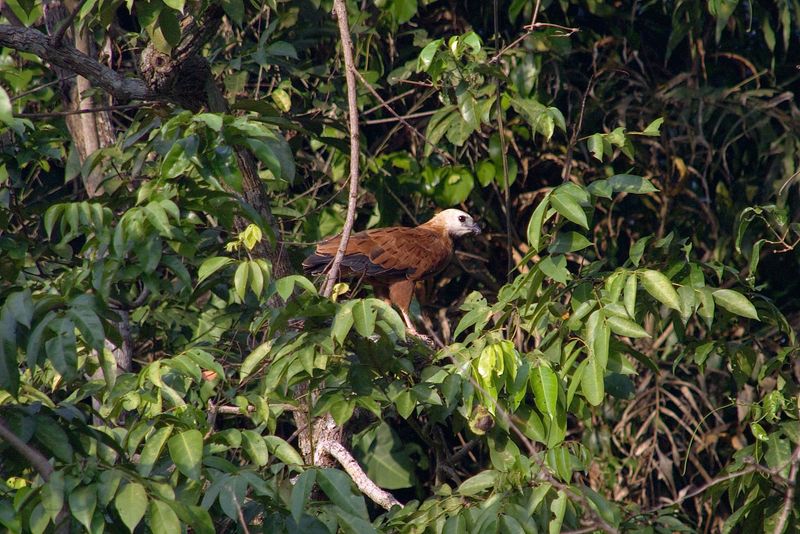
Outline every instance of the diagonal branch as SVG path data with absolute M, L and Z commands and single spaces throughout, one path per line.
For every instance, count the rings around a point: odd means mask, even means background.
M 394 506 L 404 507 L 394 496 L 377 486 L 366 474 L 358 463 L 346 448 L 338 442 L 330 440 L 326 440 L 318 443 L 316 452 L 317 456 L 326 455 L 330 455 L 338 461 L 354 482 L 361 492 L 383 508 L 389 510 Z
M 326 297 L 330 295 L 338 277 L 341 262 L 345 252 L 354 223 L 359 180 L 359 158 L 360 154 L 359 139 L 358 113 L 356 97 L 356 87 L 355 68 L 353 54 L 353 46 L 349 30 L 346 7 L 343 0 L 334 0 L 334 11 L 338 23 L 344 61 L 348 100 L 348 110 L 350 141 L 350 187 L 347 214 L 340 242 L 321 294 Z
M 126 77 L 102 64 L 65 42 L 54 47 L 48 36 L 32 28 L 26 28 L 7 25 L 0 25 L 0 46 L 5 46 L 23 52 L 31 53 L 54 65 L 78 74 L 105 90 L 119 100 L 161 100 L 159 96 L 149 90 L 143 81 L 137 78 Z
M 48 481 L 54 470 L 52 466 L 44 455 L 36 449 L 21 439 L 9 428 L 4 420 L 0 418 L 0 439 L 5 441 L 22 456 L 29 461 L 31 465 L 45 481 Z

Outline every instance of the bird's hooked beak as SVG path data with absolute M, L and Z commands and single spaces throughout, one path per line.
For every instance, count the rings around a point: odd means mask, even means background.
M 472 225 L 470 228 L 471 233 L 476 234 L 474 235 L 479 235 L 481 234 L 481 230 L 477 223 L 472 222 L 474 223 Z

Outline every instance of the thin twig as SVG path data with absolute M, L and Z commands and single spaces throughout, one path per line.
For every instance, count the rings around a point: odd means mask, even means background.
M 503 111 L 501 103 L 501 82 L 499 77 L 495 77 L 496 89 L 496 99 L 498 130 L 500 142 L 500 150 L 502 162 L 504 194 L 504 203 L 506 234 L 507 259 L 506 282 L 510 282 L 514 266 L 513 251 L 511 206 L 510 189 L 506 148 L 506 142 L 504 132 L 503 115 Z M 499 0 L 494 0 L 493 4 L 494 12 L 494 40 L 496 49 L 500 49 L 499 12 Z M 534 19 L 538 10 L 539 2 L 537 1 L 536 10 L 534 14 Z
M 142 104 L 126 104 L 128 105 L 123 105 L 99 107 L 87 109 L 80 109 L 68 111 L 54 112 L 30 113 L 23 113 L 15 114 L 15 117 L 37 119 L 43 118 L 60 117 L 81 114 L 104 112 L 143 108 Z
M 339 274 L 340 265 L 347 247 L 354 223 L 359 181 L 359 158 L 360 152 L 356 84 L 355 76 L 356 72 L 353 55 L 353 46 L 349 30 L 346 6 L 343 0 L 334 0 L 334 12 L 337 18 L 345 67 L 345 72 L 348 100 L 348 107 L 350 142 L 350 187 L 346 219 L 337 251 L 328 274 L 322 293 L 324 297 L 330 296 Z
M 405 120 L 412 116 L 404 117 L 400 115 L 383 99 L 366 79 L 354 67 L 354 74 L 373 96 L 378 99 L 382 107 L 386 109 L 398 121 L 409 129 L 425 143 L 429 145 L 440 155 L 453 163 L 457 162 L 451 155 L 443 151 L 435 144 L 429 141 L 426 136 Z M 378 123 L 370 121 L 371 124 Z
M 60 46 L 66 32 L 72 25 L 78 14 L 86 3 L 87 0 L 81 0 L 81 1 L 64 21 L 54 34 L 51 35 L 50 40 L 52 45 L 56 47 Z
M 791 459 L 791 466 L 787 484 L 787 488 L 781 513 L 775 525 L 773 534 L 782 534 L 786 526 L 790 513 L 793 508 L 797 482 L 798 469 L 800 466 L 800 444 L 798 444 L 793 453 Z

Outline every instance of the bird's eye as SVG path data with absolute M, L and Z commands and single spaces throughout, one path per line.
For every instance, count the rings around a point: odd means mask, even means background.
M 458 217 L 459 222 L 465 222 L 466 218 L 467 217 L 463 216 L 464 215 Z

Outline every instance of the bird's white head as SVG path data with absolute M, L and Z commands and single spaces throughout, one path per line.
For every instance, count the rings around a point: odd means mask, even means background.
M 439 213 L 431 219 L 430 223 L 443 226 L 449 235 L 455 237 L 459 237 L 468 234 L 481 234 L 480 228 L 473 220 L 471 216 L 463 211 L 455 209 L 446 209 Z

